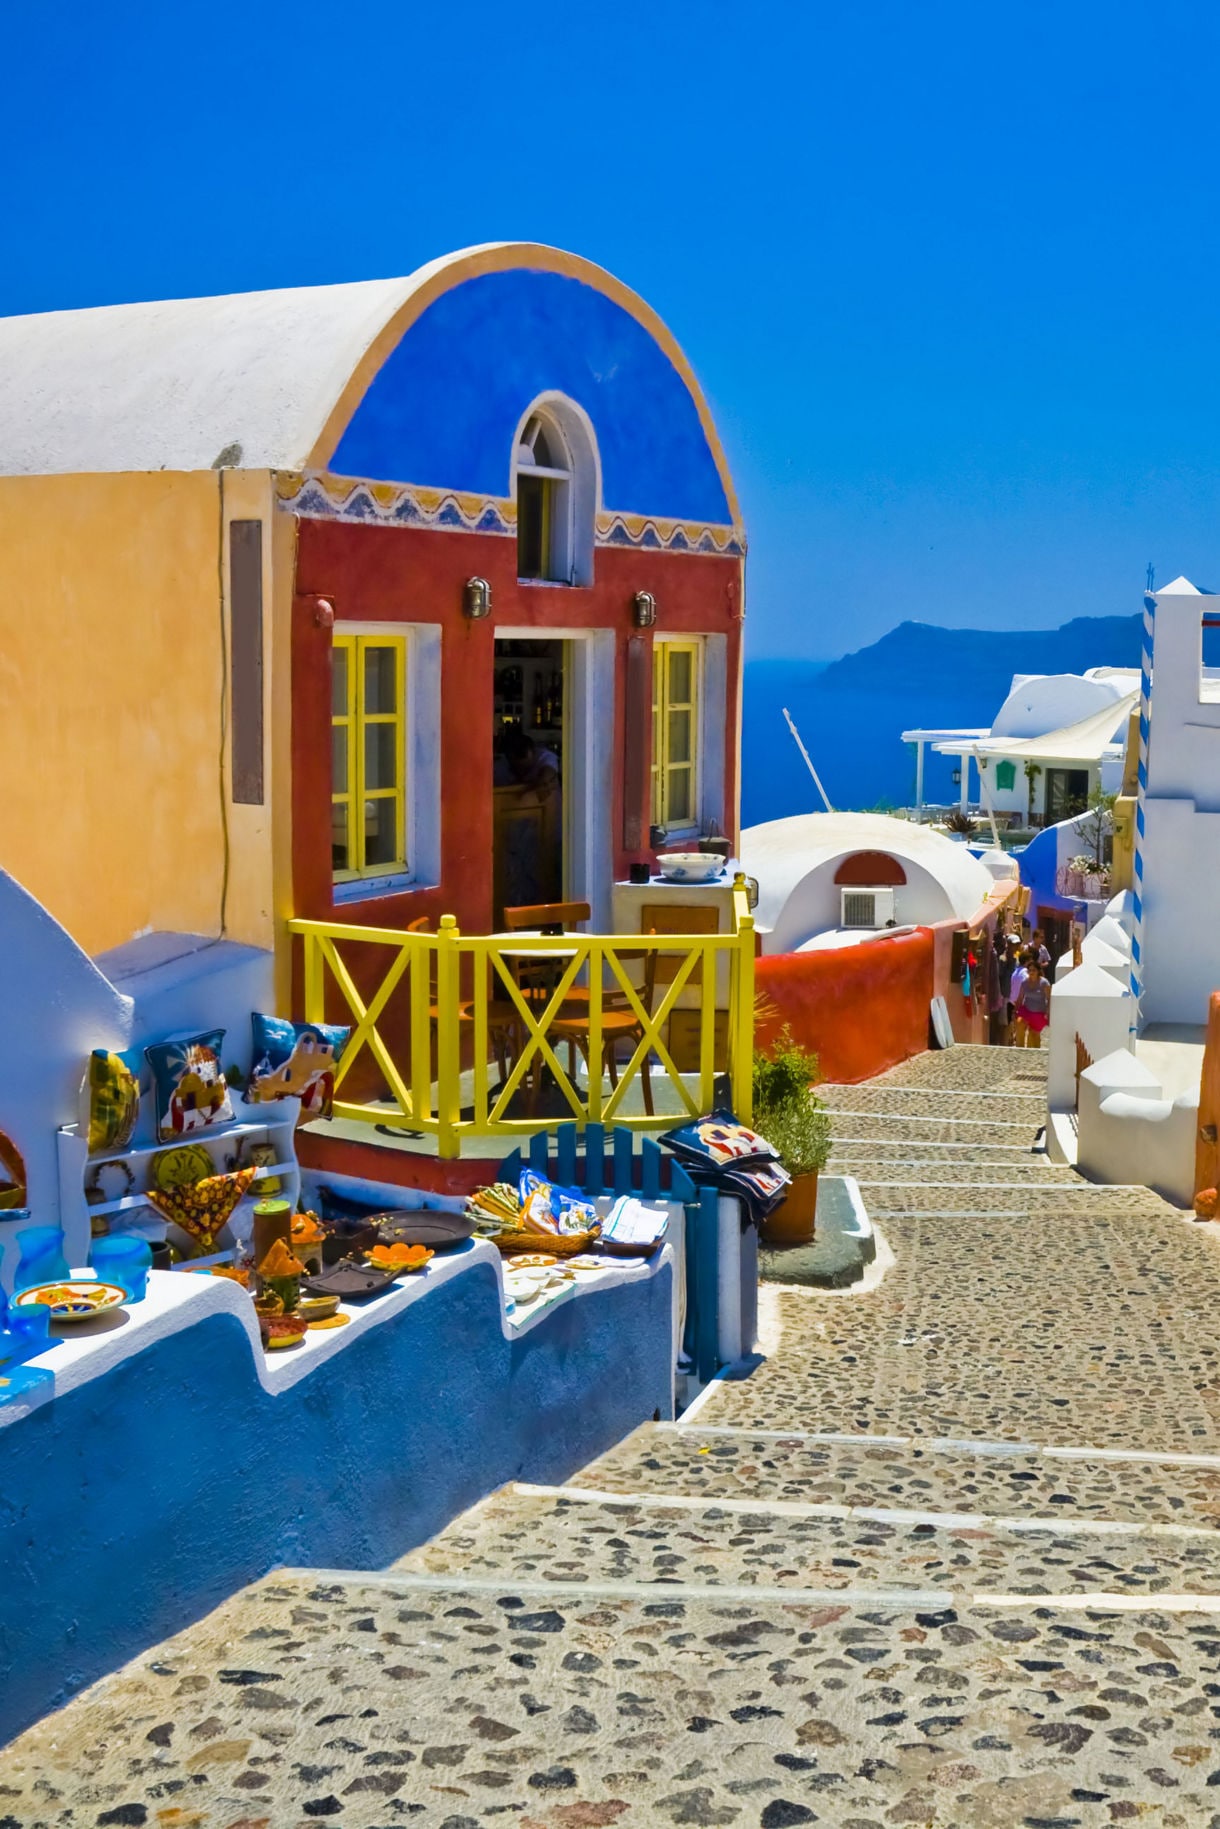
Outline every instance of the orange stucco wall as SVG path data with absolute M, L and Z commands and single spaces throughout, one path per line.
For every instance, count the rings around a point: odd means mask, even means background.
M 928 1048 L 929 1003 L 933 993 L 934 938 L 931 930 L 923 928 L 882 940 L 830 950 L 760 957 L 756 965 L 756 1039 L 761 1046 L 772 1042 L 786 1023 L 800 1044 L 817 1051 L 824 1079 L 848 1084 L 867 1079 Z

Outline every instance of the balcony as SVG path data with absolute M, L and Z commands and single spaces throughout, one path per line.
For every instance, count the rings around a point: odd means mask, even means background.
M 461 934 L 453 916 L 442 916 L 436 932 L 412 932 L 295 918 L 288 929 L 302 940 L 304 1020 L 352 1023 L 352 1033 L 336 1071 L 335 1119 L 428 1138 L 442 1160 L 486 1152 L 486 1139 L 526 1137 L 556 1118 L 658 1131 L 713 1108 L 722 1074 L 733 1109 L 747 1123 L 751 1115 L 755 935 L 744 877 L 737 878 L 732 891 L 732 930 L 709 935 Z M 669 1019 L 681 1009 L 684 1047 L 677 1048 Z

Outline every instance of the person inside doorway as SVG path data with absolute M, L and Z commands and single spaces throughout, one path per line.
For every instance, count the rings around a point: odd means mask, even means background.
M 1034 929 L 1032 939 L 1032 945 L 1040 970 L 1045 975 L 1051 964 L 1051 953 L 1047 946 L 1043 929 L 1039 927 Z
M 1042 1034 L 1048 1025 L 1051 985 L 1035 958 L 1029 964 L 1026 977 L 1020 987 L 1015 1006 L 1015 1012 L 1018 1031 L 1018 1045 L 1030 1048 L 1040 1048 Z
M 545 804 L 560 788 L 560 764 L 557 754 L 544 744 L 538 742 L 518 727 L 511 727 L 503 732 L 499 740 L 494 779 L 497 786 L 519 785 L 524 799 L 526 793 L 532 793 L 540 804 Z

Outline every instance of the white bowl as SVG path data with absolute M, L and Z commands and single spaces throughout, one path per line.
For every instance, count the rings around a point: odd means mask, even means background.
M 724 860 L 717 855 L 696 852 L 666 854 L 658 857 L 658 869 L 665 880 L 674 882 L 702 883 L 711 881 L 722 874 L 725 867 Z

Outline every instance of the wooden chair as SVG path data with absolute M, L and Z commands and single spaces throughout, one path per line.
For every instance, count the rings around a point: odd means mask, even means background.
M 618 1087 L 617 1048 L 626 1039 L 633 1053 L 643 1037 L 644 1028 L 622 991 L 614 994 L 621 1002 L 611 1003 L 604 997 L 601 1019 L 601 1059 L 596 1065 L 597 1072 L 607 1071 L 613 1090 Z M 589 994 L 585 989 L 583 1006 L 578 1006 L 566 998 L 549 1031 L 555 1043 L 566 1042 L 568 1046 L 569 1076 L 575 1078 L 575 1054 L 578 1049 L 585 1059 L 591 1078 L 596 1066 L 590 1057 L 591 1039 L 591 1018 L 588 1000 Z M 620 951 L 619 959 L 642 959 L 644 983 L 639 1001 L 651 1016 L 657 978 L 657 950 L 650 947 Z M 641 1065 L 645 1111 L 649 1117 L 655 1115 L 650 1075 L 650 1054 L 645 1052 Z

